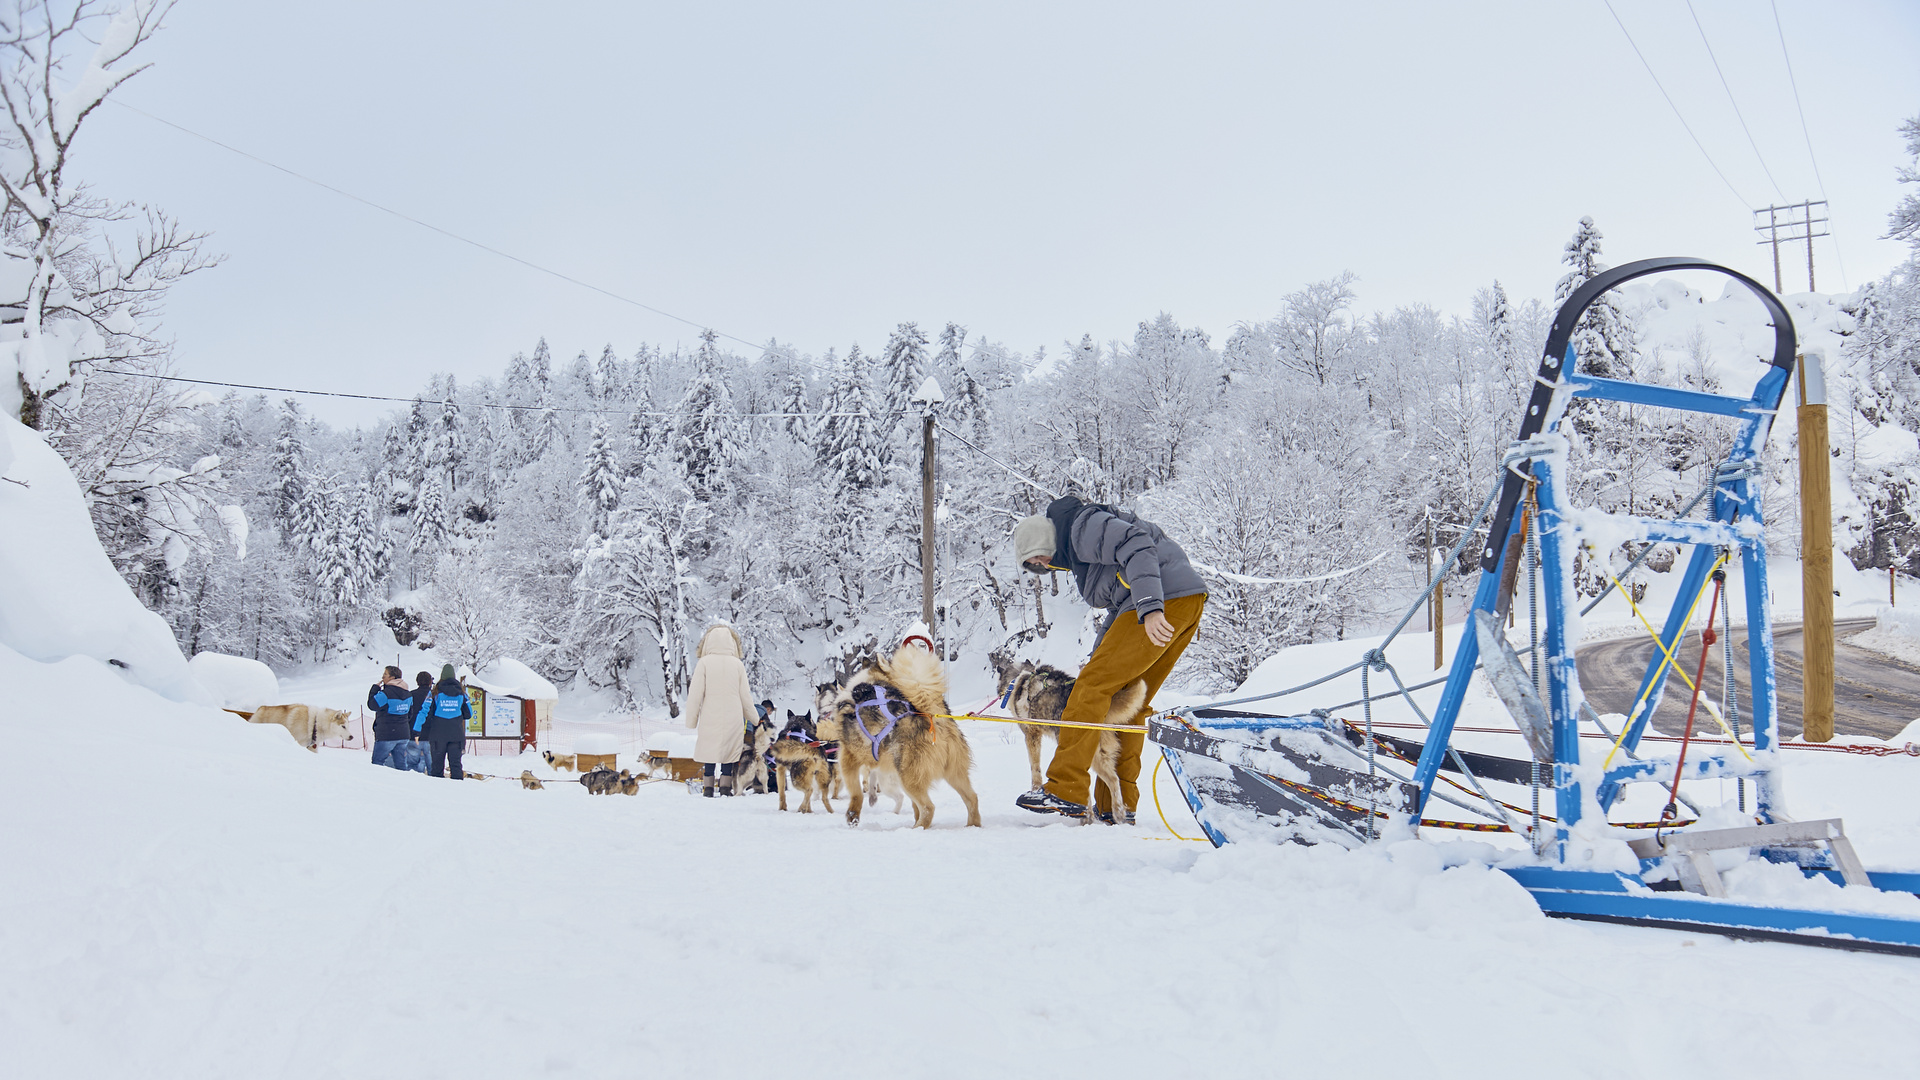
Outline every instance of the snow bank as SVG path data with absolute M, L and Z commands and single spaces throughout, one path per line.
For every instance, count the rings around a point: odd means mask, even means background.
M 644 743 L 645 749 L 649 751 L 659 750 L 666 751 L 671 757 L 692 758 L 697 742 L 697 735 L 690 731 L 658 731 L 646 736 Z
M 600 733 L 578 735 L 573 742 L 572 751 L 577 754 L 599 755 L 616 754 L 619 749 L 619 741 L 615 735 Z
M 577 784 L 460 783 L 370 766 L 365 752 L 305 752 L 281 732 L 114 681 L 88 657 L 42 664 L 0 647 L 0 678 L 16 706 L 0 712 L 0 866 L 0 1041 L 17 1076 L 248 1077 L 398 1076 L 520 1077 L 605 1071 L 606 1062 L 642 1061 L 659 1074 L 765 1072 L 764 1056 L 715 1056 L 748 1017 L 788 1018 L 823 1001 L 858 1021 L 860 1054 L 899 1078 L 1052 1075 L 1268 1077 L 1276 1071 L 1344 1077 L 1477 1074 L 1513 1076 L 1905 1075 L 1913 961 L 1545 919 L 1508 877 L 1479 865 L 1485 845 L 1408 843 L 1364 852 L 1258 845 L 1218 849 L 1170 840 L 1147 803 L 1141 828 L 1081 828 L 1013 809 L 1028 767 L 1017 733 L 969 723 L 985 828 L 961 829 L 958 798 L 937 788 L 935 829 L 917 832 L 883 800 L 854 831 L 838 815 L 780 813 L 772 796 L 690 800 L 678 784 L 645 785 L 634 798 L 592 798 Z M 1825 755 L 1838 794 L 1911 775 L 1894 762 Z M 775 895 L 871 897 L 811 922 L 768 904 Z M 1676 1021 L 1676 986 L 1688 1001 L 1741 1001 L 1742 1023 Z M 824 1052 L 782 1056 L 778 1071 L 800 1078 L 845 1073 L 843 1056 Z M 50 761 L 128 761 L 107 783 L 84 783 Z M 1633 1032 L 1594 1055 L 1566 1052 L 1589 1032 Z M 583 957 L 622 957 L 610 978 L 581 978 Z M 1815 1023 L 1819 1039 L 1754 1037 Z
M 244 711 L 252 711 L 264 705 L 281 703 L 279 679 L 266 664 L 253 659 L 203 651 L 189 660 L 189 668 L 202 685 L 210 691 L 221 708 Z
M 0 418 L 0 455 L 8 479 L 25 483 L 0 483 L 0 644 L 32 659 L 51 662 L 82 655 L 113 664 L 120 677 L 176 701 L 214 705 L 217 699 L 196 680 L 164 619 L 143 607 L 102 551 L 80 491 L 64 462 L 38 435 L 8 415 Z

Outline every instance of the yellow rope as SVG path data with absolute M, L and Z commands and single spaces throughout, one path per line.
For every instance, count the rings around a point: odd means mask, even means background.
M 1630 590 L 1626 589 L 1614 575 L 1606 562 L 1589 544 L 1583 545 L 1627 601 L 1631 610 L 1651 636 L 1664 655 L 1661 665 L 1656 669 L 1655 678 L 1636 702 L 1607 756 L 1603 761 L 1603 768 L 1609 766 L 1651 693 L 1660 673 L 1671 667 L 1692 690 L 1698 693 L 1693 681 L 1635 602 Z M 1683 638 L 1701 600 L 1705 595 L 1713 574 L 1729 561 L 1729 555 L 1723 554 L 1716 560 L 1689 608 L 1677 639 Z M 1751 763 L 1752 759 L 1709 698 L 1701 694 L 1701 702 L 1739 752 Z
M 1147 732 L 1147 726 L 1143 724 L 1114 725 L 1041 720 L 1029 718 L 984 716 L 972 714 L 961 716 L 946 714 L 930 714 L 936 717 L 957 720 L 975 720 L 1047 727 L 1066 727 L 1082 729 L 1143 733 Z
M 1156 809 L 1164 826 L 1174 839 L 1197 842 L 1212 842 L 1204 838 L 1187 837 L 1174 830 L 1165 814 L 1158 796 L 1157 781 L 1160 770 L 1165 762 L 1164 756 L 1156 756 L 1156 763 L 1150 779 L 1150 785 Z

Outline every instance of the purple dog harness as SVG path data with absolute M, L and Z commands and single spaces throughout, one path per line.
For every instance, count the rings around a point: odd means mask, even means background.
M 881 744 L 895 729 L 900 719 L 917 715 L 913 705 L 891 688 L 884 685 L 873 685 L 874 698 L 856 705 L 854 718 L 861 734 L 871 743 L 873 756 L 879 759 Z M 877 711 L 885 718 L 885 725 L 877 735 L 871 731 L 860 714 L 868 710 Z

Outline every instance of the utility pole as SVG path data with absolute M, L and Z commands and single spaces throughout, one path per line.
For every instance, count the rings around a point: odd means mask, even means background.
M 1830 235 L 1824 227 L 1828 221 L 1826 200 L 1820 200 L 1782 206 L 1771 206 L 1753 212 L 1755 219 L 1754 230 L 1762 236 L 1758 243 L 1771 246 L 1776 294 L 1784 291 L 1780 258 L 1780 243 L 1804 240 L 1807 246 L 1808 292 L 1815 291 L 1813 239 Z
M 935 595 L 935 526 L 934 503 L 935 474 L 934 441 L 934 408 L 945 400 L 942 391 L 935 378 L 928 376 L 910 401 L 919 408 L 923 420 L 922 513 L 921 557 L 922 563 L 922 615 L 929 637 L 934 637 Z
M 1798 455 L 1801 486 L 1801 513 L 1803 604 L 1802 626 L 1804 650 L 1802 739 L 1809 742 L 1826 743 L 1833 737 L 1834 703 L 1834 639 L 1832 573 L 1833 568 L 1828 423 L 1822 356 L 1817 350 L 1799 357 Z

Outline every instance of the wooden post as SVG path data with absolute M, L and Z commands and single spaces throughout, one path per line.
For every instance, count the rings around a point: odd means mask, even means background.
M 1444 665 L 1444 568 L 1443 566 L 1437 586 L 1433 588 L 1430 597 L 1429 608 L 1434 637 L 1434 669 L 1438 670 Z M 1428 528 L 1428 559 L 1430 583 L 1435 575 L 1432 524 L 1429 519 Z
M 922 477 L 923 499 L 921 555 L 922 561 L 923 619 L 931 636 L 934 626 L 935 554 L 934 531 L 934 418 L 930 406 L 923 419 L 923 458 Z
M 1429 626 L 1429 632 L 1433 632 L 1436 628 L 1431 600 L 1431 594 L 1434 576 L 1434 560 L 1433 556 L 1434 534 L 1430 511 L 1429 512 L 1426 529 L 1424 556 L 1427 572 L 1427 580 L 1429 595 L 1429 602 L 1427 606 L 1427 615 Z
M 944 401 L 943 393 L 936 379 L 929 375 L 911 398 L 911 403 L 919 408 L 923 421 L 922 508 L 921 558 L 922 562 L 922 618 L 930 639 L 938 640 L 935 624 L 935 470 L 934 447 L 935 408 Z
M 1799 357 L 1800 401 L 1797 411 L 1801 506 L 1804 670 L 1802 738 L 1809 742 L 1827 743 L 1833 737 L 1834 701 L 1834 638 L 1832 572 L 1832 540 L 1828 422 L 1821 357 L 1817 352 Z

